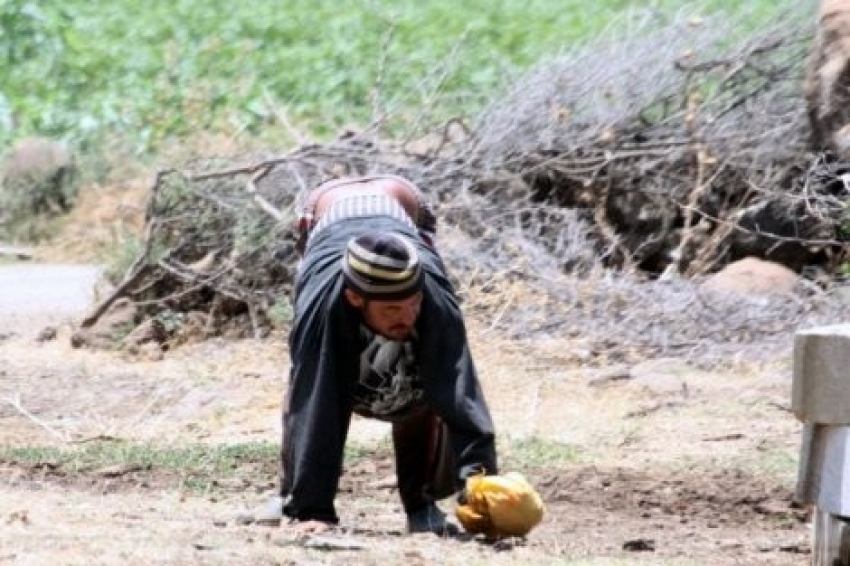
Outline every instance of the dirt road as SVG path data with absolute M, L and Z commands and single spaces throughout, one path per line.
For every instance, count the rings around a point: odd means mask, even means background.
M 216 481 L 205 490 L 189 489 L 194 468 L 174 468 L 155 459 L 138 466 L 76 465 L 45 452 L 127 455 L 199 446 L 211 463 L 222 448 L 278 442 L 281 398 L 288 363 L 283 335 L 260 341 L 212 340 L 179 348 L 154 361 L 121 353 L 75 349 L 69 345 L 70 320 L 86 309 L 97 270 L 84 266 L 0 266 L 2 318 L 0 345 L 0 565 L 199 565 L 263 564 L 450 565 L 569 564 L 589 566 L 660 565 L 664 566 L 805 565 L 810 553 L 808 512 L 791 505 L 800 427 L 787 410 L 791 359 L 774 360 L 769 366 L 740 360 L 721 368 L 697 368 L 680 359 L 658 359 L 617 366 L 590 365 L 571 354 L 580 348 L 561 337 L 525 343 L 493 335 L 487 322 L 469 321 L 472 346 L 499 432 L 500 457 L 505 468 L 521 468 L 542 493 L 548 509 L 544 522 L 521 544 L 491 546 L 474 540 L 403 536 L 404 517 L 398 502 L 388 441 L 362 420 L 353 422 L 351 440 L 363 455 L 347 462 L 339 497 L 342 536 L 353 536 L 366 548 L 351 550 L 304 546 L 281 529 L 238 525 L 236 513 L 259 502 L 276 481 L 276 456 L 246 454 L 234 469 L 214 471 Z M 56 340 L 35 341 L 32 334 L 44 323 L 60 324 Z
M 52 264 L 15 263 L 0 266 L 0 334 L 29 334 L 47 324 L 60 324 L 85 311 L 92 302 L 96 284 L 102 271 L 97 266 Z

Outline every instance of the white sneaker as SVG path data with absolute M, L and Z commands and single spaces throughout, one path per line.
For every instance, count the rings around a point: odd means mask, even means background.
M 240 525 L 249 525 L 253 524 L 265 526 L 271 526 L 276 527 L 280 525 L 283 517 L 284 498 L 280 496 L 273 496 L 264 503 L 247 512 L 240 513 L 236 518 L 236 523 Z

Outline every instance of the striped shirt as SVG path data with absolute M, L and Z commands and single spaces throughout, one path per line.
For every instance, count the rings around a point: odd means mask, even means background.
M 354 194 L 338 197 L 321 216 L 311 232 L 311 237 L 339 220 L 355 217 L 372 216 L 389 216 L 403 221 L 412 227 L 416 228 L 413 222 L 398 201 L 388 195 L 382 194 Z

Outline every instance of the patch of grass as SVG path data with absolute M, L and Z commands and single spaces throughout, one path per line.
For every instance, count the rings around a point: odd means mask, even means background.
M 34 446 L 17 447 L 5 446 L 0 447 L 0 462 L 30 465 L 48 464 L 60 468 L 67 474 L 76 475 L 118 465 L 137 465 L 145 469 L 175 473 L 181 480 L 181 487 L 193 490 L 208 491 L 217 479 L 241 477 L 243 465 L 258 464 L 273 475 L 280 454 L 277 444 L 260 442 L 213 446 L 200 445 L 174 446 L 106 441 L 90 442 L 78 448 Z M 249 467 L 253 477 L 257 475 L 256 467 Z
M 133 443 L 110 441 L 96 441 L 72 448 L 49 446 L 0 446 L 0 462 L 31 466 L 46 464 L 60 468 L 67 474 L 73 475 L 86 473 L 117 465 L 136 465 L 152 471 L 173 472 L 182 479 L 182 486 L 195 491 L 208 491 L 216 480 L 241 478 L 246 468 L 255 480 L 260 467 L 260 475 L 276 476 L 279 457 L 279 444 L 272 442 L 256 442 L 219 445 L 166 445 L 150 443 Z M 501 442 L 499 448 L 502 465 L 506 470 L 517 471 L 562 466 L 577 462 L 578 450 L 577 446 L 534 438 Z M 388 436 L 375 442 L 362 443 L 349 441 L 346 445 L 344 457 L 346 465 L 352 466 L 365 459 L 381 459 L 393 456 L 391 440 Z
M 798 449 L 780 445 L 774 441 L 764 440 L 757 449 L 751 450 L 744 456 L 737 454 L 699 454 L 683 455 L 674 463 L 662 467 L 672 475 L 679 474 L 690 474 L 697 470 L 701 470 L 709 473 L 713 470 L 735 471 L 740 472 L 748 476 L 762 478 L 766 481 L 777 482 L 792 489 L 797 479 L 798 467 Z
M 366 443 L 353 441 L 349 440 L 346 444 L 345 449 L 344 458 L 347 464 L 355 464 L 360 461 L 369 458 L 378 458 L 391 457 L 393 454 L 392 440 L 389 434 L 375 441 Z
M 778 442 L 769 440 L 761 443 L 752 460 L 742 463 L 737 467 L 759 476 L 768 476 L 776 478 L 791 485 L 796 479 L 798 471 L 798 454 L 799 450 L 797 447 L 791 448 Z
M 501 439 L 498 448 L 501 462 L 500 466 L 505 470 L 518 471 L 543 468 L 555 468 L 578 462 L 581 455 L 580 448 L 576 445 L 548 440 L 537 437 L 531 437 L 520 439 Z
M 113 441 L 96 441 L 72 448 L 49 446 L 0 446 L 0 463 L 13 463 L 26 466 L 36 466 L 46 464 L 60 469 L 67 475 L 83 475 L 113 466 L 124 465 L 137 465 L 152 474 L 159 472 L 173 472 L 181 488 L 196 492 L 207 492 L 215 488 L 217 481 L 245 478 L 254 482 L 267 478 L 273 481 L 277 474 L 279 458 L 279 444 L 271 442 L 255 442 L 220 445 L 164 445 L 149 443 L 132 443 Z M 344 456 L 347 464 L 353 465 L 366 458 L 383 458 L 391 455 L 391 444 L 388 440 L 367 444 L 348 442 Z
M 67 471 L 77 471 L 95 469 L 118 464 L 135 464 L 165 469 L 183 470 L 192 469 L 203 469 L 215 474 L 235 469 L 241 463 L 277 459 L 278 448 L 274 444 L 262 442 L 214 446 L 199 445 L 181 446 L 164 446 L 151 444 L 99 441 L 85 444 L 78 448 L 68 448 L 36 446 L 15 447 L 5 446 L 0 448 L 0 461 L 35 464 L 49 462 L 63 466 Z
M 28 464 L 36 464 L 48 462 L 59 462 L 61 458 L 62 452 L 59 448 L 40 446 L 28 446 L 16 447 L 2 446 L 0 449 L 0 462 L 16 462 Z

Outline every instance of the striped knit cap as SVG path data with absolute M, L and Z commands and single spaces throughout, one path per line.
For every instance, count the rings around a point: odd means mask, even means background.
M 347 285 L 359 294 L 368 299 L 379 300 L 397 300 L 407 298 L 421 289 L 423 276 L 418 253 L 413 243 L 403 236 L 387 232 L 366 233 L 349 241 L 342 262 L 342 268 Z

